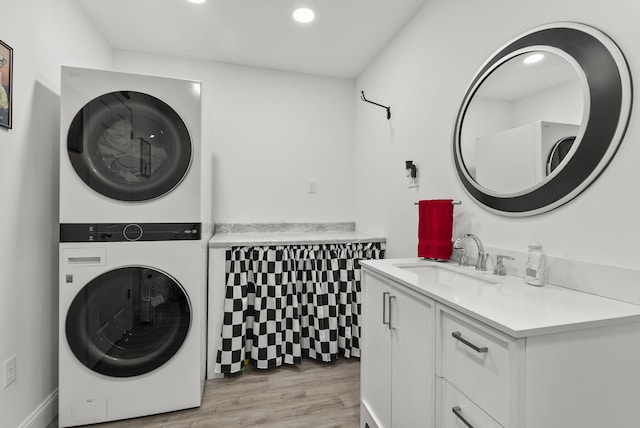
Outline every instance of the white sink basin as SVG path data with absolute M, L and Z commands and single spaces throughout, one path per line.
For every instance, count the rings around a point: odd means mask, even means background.
M 432 265 L 417 266 L 413 265 L 406 266 L 398 265 L 396 266 L 402 269 L 414 273 L 426 279 L 440 284 L 446 286 L 456 287 L 460 286 L 479 285 L 495 285 L 498 283 L 491 280 L 470 275 L 453 269 L 449 269 Z

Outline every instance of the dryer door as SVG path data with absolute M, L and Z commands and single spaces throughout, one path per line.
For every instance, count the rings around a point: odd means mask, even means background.
M 188 297 L 182 287 L 172 278 L 161 271 L 146 267 L 126 267 L 107 272 L 89 282 L 73 300 L 66 317 L 66 337 L 72 353 L 89 369 L 107 376 L 116 377 L 130 377 L 147 373 L 163 365 L 178 351 L 186 338 L 191 321 L 191 311 Z
M 89 102 L 75 116 L 70 126 L 67 137 L 67 151 L 74 169 L 80 178 L 94 190 L 109 198 L 126 201 L 142 201 L 157 198 L 169 192 L 177 186 L 186 175 L 192 159 L 192 146 L 190 136 L 183 120 L 169 105 L 157 98 L 143 93 L 131 91 L 120 91 L 102 95 Z
M 576 139 L 576 136 L 568 136 L 562 138 L 556 142 L 552 147 L 548 156 L 546 164 L 546 176 L 552 173 L 567 156 L 571 149 Z

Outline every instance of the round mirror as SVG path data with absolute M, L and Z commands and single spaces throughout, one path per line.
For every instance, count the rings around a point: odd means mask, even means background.
M 483 65 L 470 84 L 457 117 L 454 135 L 454 160 L 458 175 L 466 191 L 484 207 L 499 214 L 521 216 L 543 213 L 569 201 L 593 182 L 611 160 L 625 132 L 631 108 L 631 79 L 623 55 L 614 43 L 601 32 L 585 25 L 572 23 L 556 23 L 533 29 L 501 48 Z
M 584 75 L 572 60 L 558 52 L 538 50 L 525 50 L 508 57 L 497 65 L 481 84 L 470 101 L 460 133 L 461 152 L 467 171 L 477 184 L 497 195 L 518 194 L 531 190 L 547 178 L 546 161 L 555 143 L 564 138 L 577 136 L 588 114 L 589 96 Z M 500 168 L 495 165 L 501 162 Z

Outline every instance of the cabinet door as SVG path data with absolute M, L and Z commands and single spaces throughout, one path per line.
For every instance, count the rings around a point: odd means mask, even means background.
M 435 427 L 435 344 L 434 339 L 435 317 L 434 302 L 429 299 L 414 297 L 394 288 L 391 293 L 390 308 L 392 352 L 392 427 Z
M 366 412 L 374 420 L 378 428 L 389 428 L 391 424 L 391 337 L 388 322 L 389 309 L 388 305 L 390 288 L 385 281 L 364 271 L 363 273 L 362 292 L 363 297 L 362 306 L 363 325 L 362 329 L 361 380 L 361 394 L 362 406 L 366 407 Z

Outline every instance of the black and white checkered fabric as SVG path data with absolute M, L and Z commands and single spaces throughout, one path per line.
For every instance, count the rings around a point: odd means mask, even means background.
M 219 373 L 236 373 L 251 361 L 259 369 L 299 363 L 304 356 L 327 362 L 334 360 L 338 355 L 359 357 L 361 273 L 359 260 L 384 258 L 384 243 L 347 243 L 343 244 L 277 246 L 267 247 L 234 247 L 226 251 L 226 292 L 221 346 L 218 351 L 215 371 Z

